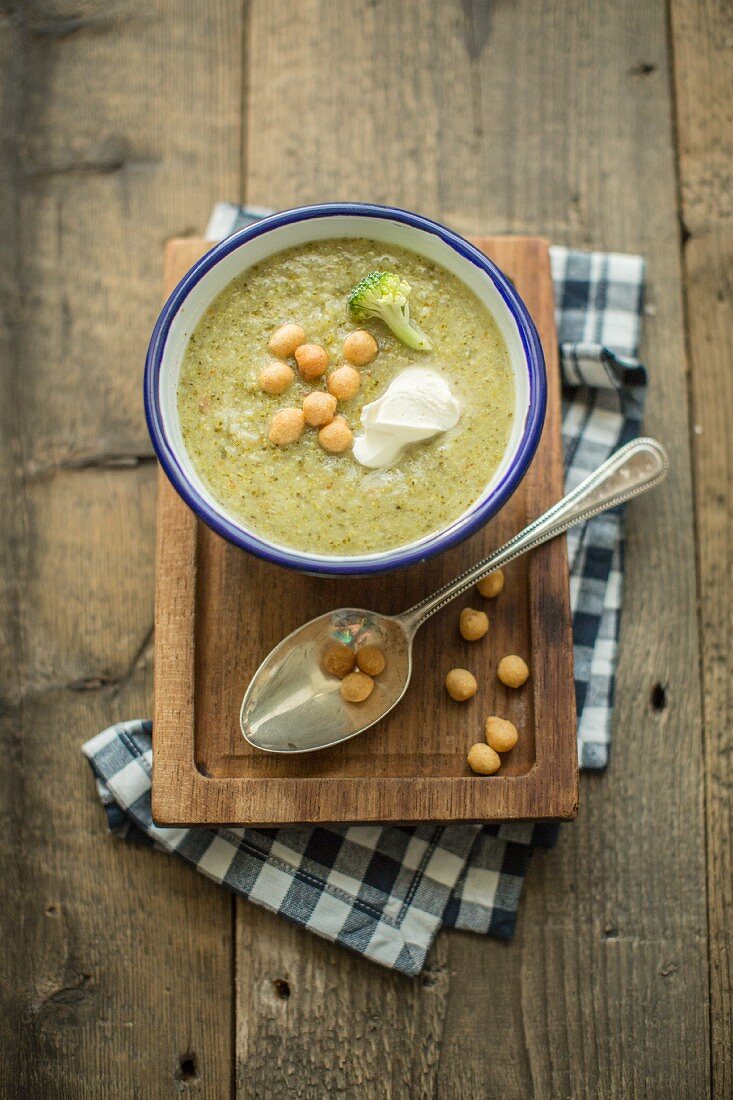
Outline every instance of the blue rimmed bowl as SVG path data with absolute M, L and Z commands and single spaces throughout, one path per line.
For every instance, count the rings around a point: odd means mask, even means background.
M 279 213 L 246 228 L 216 245 L 186 274 L 167 301 L 153 330 L 146 361 L 144 387 L 145 410 L 152 442 L 162 466 L 179 495 L 210 528 L 234 544 L 269 561 L 306 572 L 332 575 L 365 574 L 396 569 L 432 557 L 475 532 L 505 504 L 523 478 L 539 441 L 546 409 L 546 375 L 540 340 L 527 309 L 508 278 L 474 246 L 444 226 L 416 214 L 394 208 L 355 203 L 303 207 Z M 177 392 L 181 365 L 189 339 L 203 313 L 227 284 L 248 268 L 285 249 L 323 239 L 359 237 L 412 250 L 456 275 L 490 310 L 506 341 L 514 376 L 516 400 L 512 434 L 501 463 L 489 479 L 481 496 L 460 516 L 445 527 L 409 544 L 376 553 L 348 556 L 321 555 L 278 544 L 242 524 L 227 508 L 214 498 L 197 473 L 184 446 L 177 408 Z

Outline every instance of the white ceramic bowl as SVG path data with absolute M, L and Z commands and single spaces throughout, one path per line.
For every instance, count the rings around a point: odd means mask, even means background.
M 546 404 L 545 365 L 539 338 L 527 310 L 510 281 L 483 254 L 456 233 L 421 216 L 393 208 L 351 203 L 305 207 L 270 216 L 217 244 L 186 275 L 166 302 L 154 329 L 147 356 L 144 387 L 145 409 L 152 441 L 161 464 L 176 490 L 204 522 L 229 541 L 270 561 L 311 573 L 362 574 L 389 570 L 426 559 L 468 536 L 498 511 L 515 490 L 528 467 L 540 438 Z M 412 542 L 383 552 L 348 556 L 319 555 L 276 543 L 243 525 L 204 485 L 185 450 L 177 409 L 177 391 L 182 361 L 190 336 L 204 312 L 228 283 L 251 266 L 283 250 L 314 241 L 339 237 L 366 238 L 415 251 L 454 274 L 489 308 L 507 344 L 515 384 L 516 403 L 512 433 L 502 460 L 478 500 L 448 526 Z

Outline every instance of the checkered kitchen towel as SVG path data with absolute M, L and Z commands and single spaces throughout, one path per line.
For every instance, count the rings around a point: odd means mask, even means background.
M 91 764 L 112 833 L 174 853 L 217 882 L 315 932 L 384 965 L 414 976 L 420 971 L 433 938 L 442 925 L 509 938 L 513 934 L 521 887 L 533 846 L 552 847 L 559 827 L 545 824 L 473 825 L 402 827 L 389 826 L 299 827 L 275 829 L 157 829 L 150 813 L 151 723 L 140 720 L 114 725 L 86 743 L 83 750 Z M 563 435 L 566 460 L 566 487 L 570 490 L 615 449 L 639 433 L 647 374 L 636 360 L 645 265 L 640 257 L 551 249 L 564 383 Z M 622 582 L 622 511 L 618 508 L 571 530 L 568 537 L 574 634 L 580 766 L 600 771 L 607 765 Z M 218 204 L 208 228 L 209 239 L 224 237 L 266 213 Z

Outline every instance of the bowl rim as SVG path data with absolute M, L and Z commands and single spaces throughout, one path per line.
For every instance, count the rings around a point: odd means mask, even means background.
M 158 460 L 174 488 L 195 514 L 222 538 L 270 562 L 296 570 L 327 575 L 364 575 L 387 571 L 421 562 L 451 547 L 473 534 L 504 506 L 525 475 L 540 440 L 546 412 L 547 388 L 544 356 L 538 334 L 528 310 L 508 277 L 487 257 L 463 237 L 430 218 L 396 207 L 356 202 L 336 202 L 297 207 L 269 215 L 214 244 L 186 273 L 166 300 L 154 326 L 145 361 L 143 396 L 147 425 Z M 457 520 L 410 547 L 397 547 L 371 554 L 329 557 L 277 546 L 227 519 L 201 496 L 189 480 L 166 433 L 161 408 L 159 382 L 167 339 L 175 317 L 191 291 L 219 262 L 246 243 L 266 233 L 304 220 L 354 216 L 396 221 L 434 235 L 490 278 L 516 323 L 528 371 L 529 397 L 524 429 L 511 464 L 490 494 Z

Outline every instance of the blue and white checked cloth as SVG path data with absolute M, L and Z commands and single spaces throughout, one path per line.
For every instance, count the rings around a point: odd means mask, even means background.
M 113 834 L 176 854 L 216 881 L 320 935 L 411 976 L 419 973 L 437 930 L 444 925 L 509 939 L 513 934 L 521 889 L 533 846 L 552 847 L 559 826 L 546 824 L 470 825 L 300 827 L 273 829 L 157 829 L 150 812 L 151 722 L 138 720 L 112 726 L 84 745 Z M 551 249 L 564 388 L 563 429 L 567 489 L 571 489 L 616 448 L 639 434 L 647 375 L 636 359 L 645 268 L 641 257 Z M 573 617 L 579 760 L 584 769 L 603 770 L 608 760 L 623 569 L 622 510 L 616 509 L 570 531 L 568 539 Z M 210 239 L 222 238 L 267 213 L 219 203 L 206 230 Z

